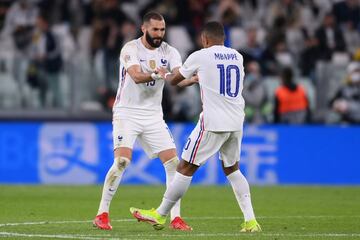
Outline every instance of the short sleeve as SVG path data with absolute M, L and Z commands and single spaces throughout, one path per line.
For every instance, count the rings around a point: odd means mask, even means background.
M 199 51 L 192 53 L 185 61 L 183 65 L 180 67 L 179 71 L 184 78 L 190 78 L 193 74 L 197 72 L 199 67 L 198 60 L 196 59 L 200 58 L 198 56 Z
M 171 71 L 175 68 L 180 67 L 182 65 L 182 61 L 181 56 L 177 49 L 173 47 L 171 47 L 170 50 L 170 54 L 169 59 L 170 59 L 169 63 L 170 71 Z
M 120 62 L 124 64 L 126 70 L 127 69 L 133 65 L 140 65 L 137 55 L 137 48 L 135 43 L 129 43 L 125 45 L 121 51 L 120 56 Z

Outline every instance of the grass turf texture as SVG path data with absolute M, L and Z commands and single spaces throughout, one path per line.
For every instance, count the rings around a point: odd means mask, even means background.
M 0 238 L 19 239 L 125 239 L 260 239 L 360 239 L 360 187 L 326 187 L 290 186 L 252 187 L 252 195 L 253 203 L 258 220 L 263 229 L 262 233 L 249 234 L 239 232 L 242 216 L 230 186 L 191 186 L 182 203 L 182 214 L 190 225 L 195 229 L 191 232 L 182 232 L 171 230 L 167 227 L 161 231 L 155 231 L 150 225 L 136 222 L 129 213 L 129 206 L 144 208 L 157 207 L 161 199 L 164 190 L 164 186 L 120 186 L 111 206 L 112 231 L 102 231 L 92 227 L 92 221 L 96 213 L 100 198 L 101 186 L 0 186 Z

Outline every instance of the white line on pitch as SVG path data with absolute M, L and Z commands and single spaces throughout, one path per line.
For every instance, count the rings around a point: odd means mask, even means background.
M 277 237 L 305 237 L 303 238 L 312 237 L 326 237 L 341 238 L 345 237 L 349 238 L 356 238 L 360 237 L 360 233 L 318 233 L 298 234 L 284 233 L 286 234 L 278 233 L 264 233 L 250 234 L 252 235 L 241 233 L 215 233 L 211 234 L 207 233 L 199 233 L 175 234 L 143 234 L 127 235 L 129 234 L 121 235 L 124 237 L 117 237 L 109 235 L 89 235 L 79 234 L 81 235 L 73 234 L 28 234 L 12 232 L 0 232 L 0 237 L 17 237 L 40 238 L 50 238 L 73 239 L 91 239 L 95 240 L 100 239 L 104 239 L 105 236 L 107 240 L 108 239 L 117 240 L 123 239 L 121 240 L 134 239 L 132 238 L 140 239 L 139 237 L 148 237 L 146 238 L 140 238 L 143 239 L 147 239 L 150 237 L 165 237 L 169 238 L 178 237 L 194 238 L 205 237 L 230 237 L 247 236 L 251 236 L 258 237 L 256 236 Z
M 334 215 L 331 216 L 327 215 L 311 215 L 307 216 L 257 216 L 257 219 L 290 219 L 294 218 L 299 219 L 318 219 L 325 218 L 323 219 L 340 218 L 360 218 L 360 215 L 351 216 L 341 215 L 338 216 Z M 0 227 L 14 226 L 29 225 L 36 225 L 57 224 L 79 223 L 90 223 L 93 221 L 89 220 L 80 220 L 68 221 L 64 220 L 62 221 L 46 221 L 32 222 L 6 223 L 2 223 L 1 222 Z M 218 219 L 222 220 L 226 220 L 243 219 L 242 217 L 235 217 L 237 216 L 229 217 L 217 217 L 206 216 L 202 217 L 184 217 L 184 219 L 195 220 L 214 220 Z M 115 219 L 111 221 L 113 222 L 129 222 L 134 221 L 136 220 L 132 218 L 130 219 Z
M 38 238 L 51 238 L 70 239 L 94 239 L 92 240 L 104 239 L 105 236 L 107 240 L 108 239 L 111 240 L 115 240 L 120 239 L 125 240 L 128 238 L 115 238 L 107 237 L 106 235 L 97 237 L 92 235 L 79 235 L 65 234 L 59 235 L 61 234 L 28 234 L 12 232 L 0 232 L 0 237 L 19 237 Z

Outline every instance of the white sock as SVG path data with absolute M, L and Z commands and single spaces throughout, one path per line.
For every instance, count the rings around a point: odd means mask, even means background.
M 249 185 L 246 179 L 243 175 L 239 170 L 236 171 L 228 175 L 227 177 L 232 187 L 234 193 L 236 197 L 238 203 L 243 213 L 245 221 L 249 221 L 250 220 L 255 219 L 255 217 L 251 201 L 250 190 Z
M 127 166 L 129 165 L 130 161 L 128 158 L 122 157 L 120 157 L 115 159 L 113 164 L 109 170 L 106 176 L 103 188 L 101 202 L 100 200 L 100 205 L 98 211 L 98 215 L 104 212 L 109 212 L 109 210 L 112 199 L 116 192 L 122 177 L 124 171 Z
M 166 174 L 166 184 L 167 188 L 169 187 L 175 175 L 177 166 L 179 162 L 179 161 L 177 157 L 174 157 L 163 164 Z M 170 218 L 172 221 L 175 217 L 180 216 L 180 205 L 181 199 L 179 199 L 171 209 L 170 214 Z
M 157 211 L 160 215 L 167 216 L 169 213 L 171 209 L 180 198 L 184 195 L 188 188 L 191 182 L 192 178 L 192 176 L 187 176 L 183 175 L 178 172 L 176 172 L 173 180 L 170 186 L 167 188 L 162 201 L 160 205 L 157 209 Z

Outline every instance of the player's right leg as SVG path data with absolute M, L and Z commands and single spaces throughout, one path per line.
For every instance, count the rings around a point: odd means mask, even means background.
M 115 149 L 114 153 L 115 157 L 114 161 L 107 174 L 105 178 L 101 199 L 97 215 L 94 220 L 93 223 L 94 226 L 100 229 L 107 230 L 111 230 L 112 228 L 109 217 L 109 210 L 111 202 L 116 192 L 120 182 L 125 169 L 130 163 L 132 151 L 130 148 L 124 148 L 123 147 Z
M 94 226 L 100 229 L 111 230 L 112 226 L 110 225 L 109 212 L 110 205 L 114 195 L 115 195 L 123 174 L 126 168 L 130 164 L 132 153 L 132 147 L 136 138 L 138 134 L 139 128 L 134 122 L 126 120 L 115 119 L 113 122 L 113 131 L 114 153 L 114 159 L 113 163 L 108 172 L 105 179 L 100 203 L 97 215 L 94 220 L 93 223 Z
M 242 136 L 241 132 L 233 132 L 229 133 L 229 137 L 220 149 L 220 157 L 222 161 L 223 170 L 232 187 L 234 193 L 238 203 L 243 213 L 245 220 L 241 227 L 241 232 L 260 232 L 261 228 L 256 220 L 251 201 L 250 190 L 248 182 L 239 169 L 238 162 L 240 158 L 240 152 L 241 140 Z

